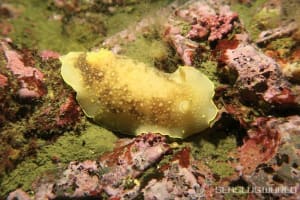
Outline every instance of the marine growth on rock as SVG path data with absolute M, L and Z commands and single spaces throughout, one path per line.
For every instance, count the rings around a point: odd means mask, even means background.
M 155 1 L 115 0 L 82 1 L 76 0 L 54 0 L 40 1 L 1 0 L 0 6 L 0 199 L 14 200 L 105 199 L 115 200 L 128 199 L 178 199 L 182 200 L 217 199 L 300 199 L 300 28 L 300 0 L 159 0 Z

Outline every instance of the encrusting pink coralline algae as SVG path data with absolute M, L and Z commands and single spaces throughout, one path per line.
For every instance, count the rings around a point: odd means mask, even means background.
M 104 197 L 114 200 L 141 198 L 148 200 L 163 199 L 224 199 L 225 195 L 217 192 L 215 185 L 230 188 L 240 187 L 244 189 L 253 188 L 271 188 L 291 186 L 295 192 L 283 194 L 277 193 L 255 193 L 247 194 L 248 199 L 280 198 L 293 199 L 299 199 L 300 184 L 299 161 L 300 118 L 297 113 L 300 103 L 300 92 L 294 88 L 295 84 L 288 81 L 277 62 L 263 53 L 256 45 L 272 40 L 263 32 L 256 44 L 252 43 L 239 20 L 238 15 L 230 10 L 228 6 L 219 4 L 212 0 L 206 1 L 190 1 L 184 6 L 174 9 L 173 13 L 161 25 L 163 31 L 161 37 L 174 49 L 184 65 L 195 67 L 195 58 L 206 50 L 212 60 L 217 63 L 218 78 L 224 79 L 225 84 L 216 89 L 216 98 L 223 107 L 220 119 L 233 119 L 239 128 L 234 136 L 238 143 L 236 147 L 224 161 L 236 171 L 224 178 L 206 167 L 201 167 L 203 160 L 195 160 L 190 146 L 173 148 L 168 139 L 160 134 L 149 133 L 138 136 L 116 147 L 112 152 L 102 155 L 99 159 L 82 161 L 72 161 L 55 180 L 49 177 L 39 178 L 33 185 L 35 199 L 63 199 L 100 198 Z M 112 49 L 116 53 L 122 52 L 120 42 L 129 43 L 136 40 L 138 34 L 146 32 L 155 21 L 149 18 L 138 25 L 134 31 L 125 30 L 105 40 L 105 46 Z M 69 95 L 60 105 L 56 120 L 57 124 L 68 124 L 68 120 L 80 110 L 73 96 Z M 9 194 L 8 199 L 28 200 L 33 198 L 21 190 L 17 190 Z M 7 81 L 5 74 L 0 74 L 0 87 L 6 87 Z M 46 59 L 58 56 L 50 52 L 43 52 L 40 57 Z M 278 28 L 274 28 L 270 37 L 278 37 Z M 279 27 L 282 32 L 282 27 L 290 27 L 286 34 L 295 29 L 292 22 L 293 27 L 285 26 Z M 155 171 L 155 175 L 147 177 L 149 169 Z M 146 176 L 146 182 L 140 182 L 142 176 Z M 201 46 L 201 42 L 206 42 L 206 49 Z M 281 111 L 278 115 L 274 115 L 274 111 Z M 250 4 L 251 0 L 242 2 Z M 222 124 L 227 131 L 227 125 Z
M 1 42 L 2 50 L 3 48 L 7 61 L 7 67 L 13 74 L 18 80 L 21 86 L 21 87 L 18 92 L 20 98 L 27 99 L 38 99 L 47 93 L 46 92 L 45 87 L 43 82 L 44 76 L 44 75 L 41 71 L 36 68 L 29 66 L 25 66 L 23 60 L 22 62 L 22 57 L 19 53 L 15 51 L 10 49 L 8 45 L 4 42 L 5 41 Z
M 112 199 L 120 199 L 127 198 L 131 199 L 138 195 L 138 191 L 140 190 L 140 186 L 136 180 L 138 176 L 155 163 L 160 160 L 163 155 L 167 153 L 170 149 L 165 137 L 158 134 L 149 133 L 141 135 L 121 146 L 116 148 L 113 152 L 101 156 L 99 160 L 88 160 L 81 162 L 72 161 L 58 180 L 50 181 L 46 181 L 41 178 L 36 184 L 35 191 L 35 199 L 37 200 L 63 198 L 101 197 L 104 193 Z M 12 193 L 11 196 L 14 194 L 19 194 L 17 193 Z

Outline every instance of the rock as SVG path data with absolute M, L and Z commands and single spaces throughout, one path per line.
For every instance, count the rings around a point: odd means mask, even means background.
M 13 192 L 11 192 L 7 198 L 7 200 L 31 200 L 31 198 L 27 193 L 20 189 L 18 189 Z
M 296 96 L 300 95 L 291 91 L 291 84 L 285 79 L 279 66 L 273 59 L 265 55 L 254 46 L 244 42 L 240 42 L 237 40 L 224 40 L 220 41 L 216 49 L 221 52 L 221 56 L 219 58 L 221 68 L 225 66 L 229 67 L 228 73 L 236 72 L 237 76 L 234 86 L 239 90 L 241 97 L 244 101 L 251 102 L 252 104 L 257 103 L 261 100 L 268 104 L 286 107 L 294 106 L 299 106 L 299 102 L 296 101 Z
M 60 56 L 60 54 L 56 52 L 49 50 L 44 50 L 39 53 L 41 54 L 39 54 L 43 61 L 46 61 L 50 59 L 58 59 Z
M 249 138 L 245 140 L 243 146 L 239 149 L 240 161 L 243 167 L 242 174 L 243 179 L 253 188 L 258 188 L 265 191 L 252 193 L 255 199 L 262 199 L 268 196 L 270 198 L 274 199 L 278 198 L 293 199 L 299 199 L 299 192 L 300 186 L 299 182 L 300 178 L 300 173 L 298 168 L 300 165 L 299 149 L 300 133 L 300 117 L 297 115 L 293 116 L 279 118 L 271 117 L 266 117 L 258 118 L 253 124 L 254 127 L 248 131 Z
M 247 132 L 248 136 L 249 137 L 245 138 L 243 146 L 239 150 L 240 158 L 240 162 L 243 167 L 243 172 L 246 174 L 250 174 L 259 164 L 268 162 L 275 156 L 278 151 L 279 147 L 283 144 L 289 142 L 294 135 L 300 135 L 300 116 L 291 116 L 284 118 L 264 117 L 258 118 L 251 124 L 252 128 Z
M 238 15 L 230 10 L 228 6 L 222 6 L 217 4 L 218 9 L 214 9 L 212 5 L 212 1 L 207 2 L 201 1 L 196 1 L 198 2 L 188 3 L 175 11 L 174 14 L 169 16 L 168 21 L 165 26 L 165 32 L 163 37 L 170 41 L 171 45 L 173 45 L 177 52 L 179 54 L 185 65 L 192 65 L 199 45 L 196 41 L 208 39 L 209 42 L 224 38 L 233 28 L 233 22 L 238 19 Z M 185 24 L 182 28 L 181 24 Z
M 8 78 L 4 75 L 0 74 L 0 88 L 1 88 L 5 87 L 8 83 Z
M 18 92 L 19 97 L 22 99 L 39 99 L 46 94 L 47 91 L 46 91 L 44 83 L 44 75 L 41 71 L 34 67 L 30 66 L 25 66 L 25 65 L 22 59 L 24 59 L 21 54 L 14 50 L 11 50 L 8 44 L 4 41 L 2 41 L 1 44 L 3 50 L 7 60 L 7 67 L 17 79 L 21 86 L 21 87 Z
M 173 160 L 165 166 L 162 166 L 163 177 L 160 179 L 154 179 L 150 180 L 143 190 L 143 197 L 148 200 L 163 199 L 212 199 L 213 191 L 208 183 L 212 178 L 208 171 L 200 171 L 200 170 L 195 163 L 190 154 L 190 148 L 184 148 L 174 155 Z
M 75 99 L 73 95 L 71 95 L 66 99 L 65 103 L 62 104 L 59 109 L 59 113 L 57 114 L 56 121 L 57 125 L 63 127 L 74 124 L 75 123 L 79 121 L 81 113 L 81 110 Z
M 116 147 L 113 152 L 101 156 L 99 160 L 88 160 L 81 162 L 71 162 L 60 178 L 54 181 L 43 181 L 43 179 L 39 180 L 40 184 L 36 184 L 36 193 L 35 200 L 62 198 L 101 198 L 104 193 L 112 199 L 114 198 L 119 199 L 127 198 L 132 199 L 139 194 L 140 186 L 136 179 L 138 177 L 147 169 L 155 163 L 159 161 L 163 155 L 167 153 L 170 149 L 169 145 L 166 142 L 166 138 L 158 134 L 149 133 L 138 136 L 123 146 Z
M 256 41 L 257 44 L 261 44 L 269 42 L 271 40 L 272 40 L 285 36 L 289 35 L 296 31 L 298 28 L 298 26 L 296 22 L 292 22 L 285 25 L 283 25 L 274 29 L 263 31 L 259 34 L 258 38 Z

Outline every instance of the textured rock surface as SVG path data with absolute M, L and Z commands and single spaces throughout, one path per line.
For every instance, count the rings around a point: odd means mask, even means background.
M 258 118 L 253 124 L 253 128 L 248 131 L 248 138 L 240 149 L 239 148 L 240 162 L 243 168 L 240 168 L 244 178 L 254 187 L 261 188 L 273 188 L 273 191 L 270 196 L 274 197 L 284 197 L 288 199 L 295 199 L 299 198 L 299 190 L 300 186 L 299 182 L 300 174 L 298 167 L 300 163 L 299 151 L 300 133 L 300 116 L 291 116 L 284 118 Z M 255 193 L 256 198 L 264 198 L 266 194 L 260 193 Z M 274 192 L 277 189 L 278 190 L 282 189 L 282 191 L 278 193 Z
M 61 177 L 53 181 L 47 181 L 47 178 L 42 178 L 36 183 L 35 194 L 35 200 L 65 198 L 100 198 L 104 195 L 108 195 L 111 199 L 134 199 L 139 193 L 140 186 L 136 179 L 139 176 L 152 165 L 160 160 L 163 155 L 167 153 L 170 149 L 169 145 L 165 142 L 165 137 L 155 134 L 150 133 L 139 136 L 122 146 L 118 147 L 112 152 L 101 156 L 99 160 L 88 160 L 81 162 L 71 162 L 67 168 L 60 176 Z M 10 196 L 26 195 L 18 190 L 10 194 Z
M 16 200 L 14 199 L 21 200 L 30 200 L 31 198 L 29 195 L 20 189 L 17 190 L 9 194 L 9 197 L 8 195 L 7 200 Z
M 204 168 L 200 169 L 197 164 L 191 157 L 189 148 L 184 148 L 176 153 L 173 158 L 171 162 L 162 167 L 163 178 L 159 179 L 152 179 L 148 184 L 143 190 L 144 199 L 154 200 L 155 199 L 211 199 L 213 194 L 213 187 L 208 183 L 212 180 L 212 176 L 207 169 L 206 171 Z
M 237 40 L 230 41 L 220 41 L 216 49 L 221 49 L 220 62 L 229 67 L 228 73 L 232 73 L 236 72 L 237 76 L 234 86 L 240 91 L 241 97 L 246 101 L 253 103 L 259 103 L 260 99 L 269 104 L 284 106 L 298 106 L 299 102 L 295 98 L 300 94 L 294 93 L 291 89 L 291 85 L 284 77 L 278 64 L 271 58 L 265 55 L 254 46 Z
M 294 32 L 298 29 L 297 23 L 296 22 L 292 22 L 290 23 L 274 29 L 264 31 L 260 33 L 259 37 L 256 41 L 257 44 L 266 43 L 271 40 L 273 40 L 277 38 L 283 37 L 290 34 Z
M 196 41 L 203 40 L 201 41 L 207 40 L 210 42 L 220 39 L 224 38 L 233 28 L 233 22 L 238 19 L 238 15 L 230 10 L 228 6 L 223 6 L 219 4 L 212 6 L 213 2 L 196 1 L 191 3 L 188 3 L 181 8 L 175 11 L 173 15 L 169 16 L 168 23 L 166 23 L 164 37 L 172 44 L 183 61 L 185 65 L 192 65 L 196 55 L 196 51 L 199 46 L 198 42 L 194 42 Z M 218 8 L 214 10 L 214 6 Z
M 44 76 L 44 74 L 39 70 L 31 66 L 25 66 L 25 62 L 30 60 L 28 59 L 30 58 L 23 58 L 17 51 L 11 50 L 8 44 L 4 41 L 2 41 L 1 44 L 3 50 L 6 58 L 7 60 L 7 66 L 6 66 L 16 78 L 19 82 L 20 88 L 17 93 L 18 93 L 18 96 L 22 99 L 38 99 L 42 97 L 42 96 L 46 94 L 45 86 L 43 82 Z M 30 64 L 34 65 L 34 63 L 28 63 L 26 64 Z
M 0 129 L 1 146 L 0 149 L 2 153 L 0 157 L 1 165 L 0 180 L 5 173 L 14 169 L 16 165 L 26 157 L 35 153 L 38 146 L 36 143 L 37 138 L 52 138 L 62 134 L 66 130 L 77 130 L 83 127 L 82 120 L 83 113 L 75 100 L 74 95 L 70 88 L 64 86 L 58 70 L 60 66 L 58 64 L 57 59 L 52 58 L 45 61 L 32 50 L 16 48 L 12 41 L 8 39 L 2 39 L 0 47 Z
M 91 199 L 95 198 L 128 199 L 150 199 L 167 197 L 173 199 L 299 199 L 299 156 L 299 59 L 299 30 L 294 26 L 300 13 L 298 0 L 270 0 L 264 1 L 232 0 L 230 6 L 238 13 L 240 18 L 226 6 L 227 1 L 206 0 L 188 1 L 178 1 L 185 5 L 173 3 L 165 8 L 151 6 L 157 3 L 171 1 L 147 1 L 146 5 L 137 1 L 50 1 L 46 4 L 34 0 L 20 1 L 24 7 L 17 7 L 9 3 L 5 5 L 0 2 L 0 35 L 14 37 L 13 42 L 8 39 L 4 40 L 10 50 L 15 53 L 22 69 L 29 67 L 44 74 L 41 80 L 47 92 L 39 98 L 20 100 L 18 92 L 22 85 L 7 65 L 8 57 L 0 46 L 0 147 L 1 157 L 0 171 L 8 174 L 0 184 L 0 198 L 5 198 L 9 192 L 19 187 L 37 198 L 60 199 L 68 198 Z M 98 158 L 103 152 L 110 150 L 118 135 L 89 123 L 83 123 L 90 128 L 81 129 L 82 123 L 78 123 L 77 117 L 84 121 L 73 94 L 58 75 L 60 65 L 56 57 L 70 51 L 102 48 L 102 44 L 114 52 L 151 65 L 166 72 L 175 72 L 178 65 L 183 63 L 203 72 L 218 86 L 214 100 L 220 111 L 215 124 L 201 134 L 195 135 L 185 140 L 175 140 L 154 134 L 147 139 L 148 145 L 139 138 L 123 139 L 118 142 L 116 150 Z M 9 198 L 30 199 L 28 195 L 20 190 L 11 193 Z M 153 138 L 163 138 L 152 146 Z M 33 177 L 40 177 L 32 186 Z M 38 48 L 38 52 L 23 47 Z M 25 87 L 35 92 L 35 87 Z M 163 149 L 169 153 L 154 150 Z M 30 76 L 35 80 L 40 76 Z M 166 144 L 164 149 L 158 144 Z M 165 155 L 156 160 L 161 153 Z M 258 42 L 257 48 L 252 42 Z M 148 13 L 142 20 L 143 13 Z
M 278 151 L 279 146 L 289 141 L 293 135 L 300 135 L 300 130 L 299 126 L 300 120 L 299 116 L 292 116 L 287 118 L 259 118 L 254 122 L 252 123 L 251 128 L 248 132 L 248 138 L 246 138 L 243 145 L 240 150 L 240 160 L 241 164 L 245 167 L 245 173 L 253 171 L 255 167 L 261 163 L 266 162 L 273 158 Z

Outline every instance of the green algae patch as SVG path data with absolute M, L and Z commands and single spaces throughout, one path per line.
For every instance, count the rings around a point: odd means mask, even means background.
M 275 28 L 279 26 L 280 19 L 280 15 L 281 13 L 280 9 L 273 8 L 275 9 L 267 8 L 262 8 L 258 13 L 254 15 L 253 19 L 257 24 L 257 28 L 265 30 L 266 29 L 270 29 Z
M 206 61 L 200 62 L 200 64 L 196 65 L 197 69 L 207 76 L 214 84 L 216 88 L 220 85 L 220 78 L 218 76 L 217 71 L 217 67 L 218 63 L 215 61 L 208 60 Z
M 198 160 L 200 160 L 208 166 L 212 171 L 214 173 L 220 177 L 220 178 L 224 178 L 234 174 L 234 170 L 230 163 L 232 159 L 231 155 L 237 150 L 236 137 L 233 135 L 228 135 L 223 132 L 217 132 L 209 133 L 204 133 L 203 137 L 198 136 L 191 138 L 192 150 L 193 156 Z
M 149 39 L 142 36 L 133 42 L 126 45 L 124 49 L 125 49 L 124 55 L 125 55 L 133 59 L 152 65 L 154 65 L 156 60 L 157 61 L 162 60 L 166 60 L 168 56 L 168 46 L 161 41 L 157 39 Z
M 300 24 L 300 4 L 299 0 L 285 0 L 281 2 L 282 10 L 282 14 L 281 16 L 283 20 L 288 20 L 286 21 L 295 20 L 297 23 L 299 27 Z
M 231 199 L 245 200 L 249 199 L 248 197 L 248 193 L 244 191 L 246 191 L 249 189 L 241 186 L 237 186 L 235 187 L 231 187 L 231 190 L 235 192 L 233 193 L 234 192 L 225 193 L 224 196 L 224 200 L 233 200 Z
M 102 35 L 93 31 L 93 27 L 89 24 L 81 22 L 80 24 L 79 20 L 76 20 L 77 25 L 75 25 L 73 21 L 68 24 L 67 29 L 71 29 L 75 31 L 66 32 L 64 29 L 64 21 L 55 18 L 55 14 L 48 9 L 47 5 L 44 1 L 30 0 L 22 1 L 18 0 L 13 3 L 20 7 L 21 13 L 19 17 L 10 19 L 10 22 L 13 26 L 13 30 L 9 35 L 13 40 L 17 44 L 27 48 L 48 49 L 64 53 L 72 50 L 73 49 L 82 50 L 86 50 L 90 48 L 99 43 L 103 37 Z
M 161 0 L 159 1 L 142 1 L 139 3 L 134 5 L 130 5 L 125 7 L 117 7 L 116 11 L 111 15 L 108 15 L 105 21 L 106 23 L 105 22 L 107 29 L 107 35 L 110 36 L 116 33 L 125 29 L 134 22 L 136 22 L 147 16 L 154 16 L 157 11 L 161 8 L 166 6 L 174 0 Z
M 86 129 L 80 135 L 70 132 L 66 132 L 63 136 L 59 137 L 55 143 L 41 147 L 35 158 L 29 158 L 18 165 L 16 169 L 9 174 L 4 176 L 1 184 L 0 197 L 5 196 L 10 192 L 20 187 L 25 190 L 30 190 L 32 183 L 38 178 L 49 172 L 53 172 L 58 171 L 67 165 L 71 161 L 78 160 L 95 159 L 103 153 L 112 150 L 117 137 L 112 133 L 96 125 L 88 124 Z
M 259 13 L 262 7 L 267 1 L 268 0 L 257 0 L 255 1 L 251 1 L 251 5 L 242 4 L 238 3 L 234 3 L 231 7 L 231 9 L 238 13 L 240 18 L 246 29 L 250 34 L 253 40 L 254 39 L 255 40 L 261 31 L 258 26 L 259 22 L 254 19 L 254 16 L 258 13 Z
M 63 53 L 71 51 L 75 49 L 79 51 L 86 51 L 101 44 L 103 40 L 106 36 L 110 36 L 122 30 L 126 29 L 130 25 L 140 20 L 146 16 L 152 16 L 159 9 L 168 5 L 172 0 L 153 1 L 141 2 L 132 2 L 121 5 L 116 5 L 112 7 L 114 11 L 108 11 L 105 5 L 100 2 L 82 2 L 81 8 L 83 12 L 78 12 L 76 10 L 69 10 L 66 8 L 58 8 L 49 3 L 36 0 L 25 0 L 27 1 L 17 0 L 12 2 L 7 1 L 15 6 L 21 11 L 19 16 L 15 18 L 11 18 L 10 22 L 13 26 L 13 30 L 9 36 L 13 39 L 14 43 L 26 48 L 49 49 Z
M 174 72 L 178 67 L 178 63 L 181 63 L 180 57 L 177 55 L 175 50 L 171 47 L 169 43 L 162 38 L 162 34 L 163 34 L 161 30 L 162 28 L 158 19 L 154 18 L 153 21 L 157 21 L 147 27 L 147 31 L 140 33 L 136 33 L 134 41 L 128 42 L 124 42 L 120 41 L 121 50 L 121 54 L 126 56 L 130 58 L 146 64 L 150 66 L 154 66 L 159 69 L 166 72 Z
M 294 48 L 297 42 L 290 37 L 286 37 L 288 38 L 280 38 L 270 42 L 270 44 L 268 44 L 267 49 L 272 50 L 274 50 L 278 52 L 280 57 L 284 58 L 288 56 L 289 56 L 290 52 L 291 52 L 292 48 Z
M 180 29 L 181 35 L 185 36 L 186 35 L 188 34 L 192 27 L 191 28 L 191 24 L 188 23 L 183 21 L 180 21 L 178 25 Z

